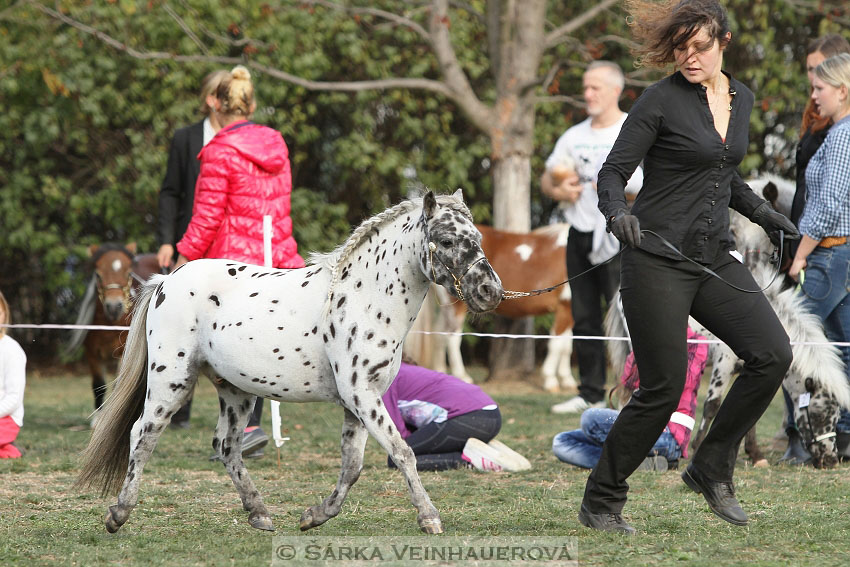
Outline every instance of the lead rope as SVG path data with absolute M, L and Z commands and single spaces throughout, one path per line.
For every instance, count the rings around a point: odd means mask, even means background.
M 780 243 L 778 247 L 776 258 L 777 268 L 772 279 L 765 287 L 755 290 L 750 290 L 739 287 L 725 279 L 710 269 L 686 256 L 671 243 L 667 239 L 651 230 L 645 229 L 640 233 L 652 234 L 663 242 L 662 243 L 682 258 L 695 265 L 706 273 L 718 279 L 727 285 L 739 291 L 746 293 L 762 293 L 773 285 L 780 272 L 780 268 L 778 260 L 782 257 L 783 252 L 784 232 L 780 230 Z M 616 254 L 607 260 L 588 269 L 583 272 L 555 285 L 545 288 L 525 292 L 504 290 L 502 300 L 535 296 L 550 292 L 574 280 L 579 278 L 600 267 L 609 263 L 623 253 L 626 247 L 622 247 Z

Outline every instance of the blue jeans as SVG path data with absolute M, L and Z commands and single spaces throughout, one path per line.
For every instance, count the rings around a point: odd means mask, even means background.
M 559 433 L 553 440 L 553 453 L 562 461 L 580 467 L 590 469 L 594 468 L 600 458 L 602 451 L 602 446 L 619 413 L 617 410 L 602 408 L 592 408 L 584 411 L 581 417 L 581 429 Z M 681 448 L 666 426 L 665 429 L 652 448 L 648 456 L 663 456 L 669 461 L 678 460 L 681 456 Z
M 844 342 L 850 341 L 850 243 L 830 248 L 817 247 L 808 257 L 802 289 L 808 310 L 823 320 L 826 335 L 831 341 Z M 836 430 L 841 433 L 850 432 L 850 412 L 842 408 Z M 850 369 L 850 347 L 839 347 L 845 367 Z

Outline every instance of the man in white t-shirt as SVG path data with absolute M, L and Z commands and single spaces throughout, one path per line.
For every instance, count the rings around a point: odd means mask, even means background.
M 619 98 L 624 88 L 624 75 L 618 64 L 608 61 L 595 61 L 588 66 L 583 78 L 583 90 L 589 118 L 569 129 L 560 137 L 546 163 L 546 169 L 541 179 L 542 192 L 559 203 L 559 219 L 570 224 L 567 248 L 567 271 L 571 278 L 597 265 L 594 270 L 570 283 L 575 336 L 603 336 L 603 302 L 608 303 L 619 287 L 619 259 L 615 258 L 606 264 L 619 251 L 619 243 L 606 229 L 604 217 L 597 208 L 596 180 L 598 172 L 617 138 L 627 115 L 619 109 Z M 576 340 L 574 349 L 577 357 L 580 383 L 578 396 L 552 407 L 553 413 L 580 413 L 590 407 L 602 407 L 605 401 L 606 359 L 604 342 L 596 340 Z M 636 194 L 644 181 L 642 170 L 639 166 L 626 187 L 627 193 Z

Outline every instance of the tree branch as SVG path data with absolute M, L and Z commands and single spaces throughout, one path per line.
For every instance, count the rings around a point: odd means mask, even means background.
M 568 35 L 594 18 L 600 13 L 617 3 L 620 0 L 602 0 L 600 3 L 593 7 L 547 34 L 545 40 L 544 45 L 546 49 L 553 47 L 561 42 L 563 37 Z
M 492 128 L 491 110 L 478 99 L 459 63 L 451 43 L 449 31 L 448 0 L 433 0 L 429 27 L 432 40 L 432 47 L 446 82 L 452 93 L 451 97 L 461 108 L 475 125 L 486 133 Z
M 166 3 L 163 6 L 164 10 L 175 20 L 187 36 L 189 36 L 192 40 L 205 55 L 209 55 L 209 51 L 192 30 L 188 26 L 184 20 Z
M 549 103 L 567 103 L 578 108 L 585 108 L 586 104 L 583 100 L 567 95 L 555 95 L 551 96 L 540 96 L 534 97 L 534 104 Z
M 242 58 L 210 55 L 181 55 L 165 52 L 140 51 L 116 39 L 101 31 L 73 19 L 57 11 L 36 2 L 29 2 L 45 14 L 97 39 L 119 51 L 137 59 L 146 60 L 169 60 L 177 62 L 204 62 L 233 65 L 241 64 L 274 77 L 309 90 L 340 91 L 350 92 L 370 90 L 383 90 L 399 88 L 408 89 L 420 89 L 438 93 L 456 100 L 456 94 L 443 82 L 428 79 L 414 78 L 394 78 L 365 81 L 333 82 L 312 81 L 260 63 Z
M 341 10 L 353 14 L 365 14 L 374 16 L 385 19 L 408 28 L 430 43 L 431 41 L 431 36 L 420 24 L 406 17 L 387 11 L 374 8 L 367 8 L 346 6 L 327 0 L 298 0 L 298 4 L 302 4 L 317 6 L 322 6 L 331 9 Z

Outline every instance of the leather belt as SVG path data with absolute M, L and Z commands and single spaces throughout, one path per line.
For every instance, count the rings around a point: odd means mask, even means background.
M 821 240 L 818 245 L 819 247 L 828 248 L 843 245 L 847 243 L 847 236 L 836 236 L 834 237 L 826 237 Z

